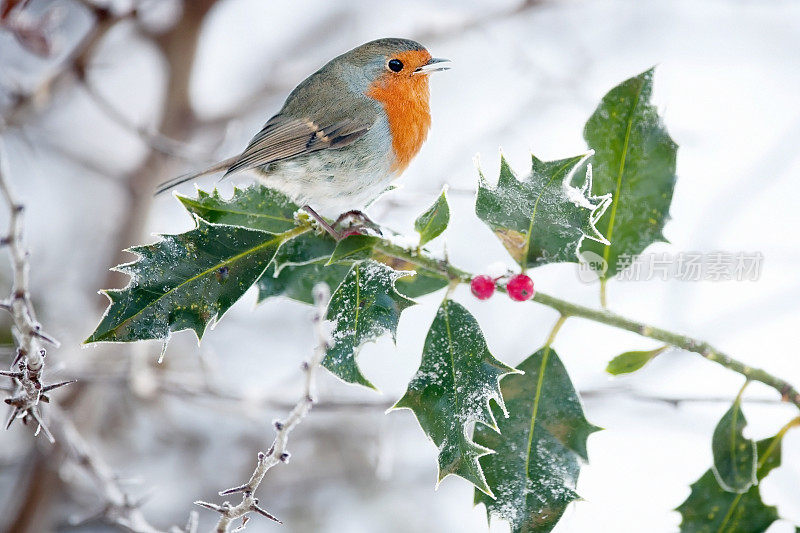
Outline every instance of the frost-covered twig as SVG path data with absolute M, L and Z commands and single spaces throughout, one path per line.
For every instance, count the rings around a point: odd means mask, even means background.
M 73 526 L 94 521 L 100 521 L 117 526 L 132 533 L 166 533 L 149 523 L 140 509 L 141 500 L 134 500 L 121 486 L 119 480 L 109 465 L 105 463 L 98 453 L 86 442 L 65 413 L 61 412 L 55 404 L 52 408 L 52 430 L 64 452 L 65 460 L 87 475 L 96 487 L 96 494 L 100 500 L 97 510 L 84 517 L 72 521 Z M 185 528 L 172 527 L 170 533 L 197 533 L 197 520 L 196 513 L 192 513 Z
M 268 470 L 282 462 L 288 462 L 289 458 L 287 447 L 289 433 L 300 423 L 310 410 L 314 402 L 315 383 L 316 373 L 331 342 L 330 336 L 324 322 L 331 291 L 325 283 L 315 285 L 314 292 L 315 311 L 314 319 L 317 344 L 311 360 L 302 365 L 305 377 L 303 394 L 293 408 L 286 419 L 274 423 L 276 435 L 268 451 L 259 453 L 256 467 L 247 483 L 219 492 L 221 496 L 242 493 L 242 501 L 235 506 L 226 501 L 220 505 L 203 501 L 196 501 L 195 504 L 221 514 L 215 530 L 220 533 L 226 533 L 235 519 L 242 518 L 242 522 L 235 530 L 242 531 L 249 520 L 248 513 L 255 512 L 277 522 L 281 522 L 261 507 L 255 493 L 263 480 Z
M 41 430 L 52 443 L 54 438 L 43 420 L 40 408 L 40 402 L 50 402 L 46 393 L 71 382 L 67 381 L 45 385 L 41 381 L 46 355 L 45 344 L 57 345 L 56 341 L 44 332 L 36 319 L 29 292 L 29 276 L 28 253 L 23 241 L 23 205 L 17 201 L 7 180 L 7 171 L 4 153 L 0 144 L 0 191 L 9 209 L 9 220 L 8 233 L 0 240 L 1 244 L 7 247 L 13 273 L 10 297 L 0 302 L 0 306 L 11 314 L 13 325 L 13 331 L 17 347 L 17 354 L 10 371 L 0 371 L 0 375 L 8 377 L 13 380 L 14 388 L 10 396 L 4 400 L 12 409 L 6 424 L 6 429 L 19 417 L 25 424 L 33 419 L 38 425 L 37 434 Z
M 131 9 L 121 13 L 115 13 L 109 8 L 86 1 L 81 0 L 77 2 L 87 8 L 95 18 L 95 22 L 79 41 L 64 57 L 56 67 L 31 90 L 11 93 L 11 104 L 2 110 L 0 117 L 0 129 L 15 126 L 20 126 L 26 123 L 28 114 L 39 114 L 52 99 L 53 94 L 57 93 L 56 89 L 67 84 L 75 78 L 83 76 L 90 60 L 99 44 L 112 28 L 121 21 L 135 18 L 137 14 L 136 9 Z
M 29 292 L 29 254 L 23 242 L 23 218 L 24 208 L 14 195 L 7 180 L 8 173 L 3 150 L 0 144 L 0 192 L 9 209 L 9 233 L 0 240 L 8 249 L 13 272 L 11 294 L 7 299 L 0 301 L 0 308 L 7 310 L 12 317 L 14 334 L 17 346 L 17 356 L 11 366 L 16 365 L 16 370 L 0 371 L 0 375 L 11 378 L 14 385 L 10 396 L 4 401 L 13 408 L 6 429 L 19 417 L 25 423 L 33 419 L 50 441 L 57 442 L 64 451 L 64 458 L 89 476 L 95 483 L 101 502 L 100 510 L 88 517 L 101 519 L 135 533 L 163 533 L 150 525 L 139 510 L 138 505 L 121 487 L 112 470 L 86 442 L 69 419 L 54 402 L 49 409 L 51 429 L 45 425 L 40 408 L 41 402 L 50 403 L 48 392 L 75 381 L 70 380 L 44 385 L 41 380 L 45 365 L 45 344 L 57 345 L 56 341 L 43 332 L 36 318 Z M 191 519 L 185 529 L 179 530 L 183 533 L 196 533 L 196 520 Z

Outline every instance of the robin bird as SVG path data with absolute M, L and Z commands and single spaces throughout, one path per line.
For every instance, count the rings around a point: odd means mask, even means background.
M 336 239 L 342 238 L 335 226 L 348 215 L 357 215 L 370 222 L 359 210 L 379 196 L 405 170 L 424 142 L 431 124 L 428 74 L 448 69 L 447 60 L 435 58 L 419 43 L 408 39 L 386 38 L 368 42 L 335 58 L 304 80 L 291 92 L 280 111 L 269 119 L 243 152 L 201 171 L 175 178 L 160 185 L 156 194 L 209 173 L 225 171 L 224 177 L 234 173 L 253 170 L 264 186 L 281 191 L 311 214 Z M 332 226 L 320 214 L 342 214 Z

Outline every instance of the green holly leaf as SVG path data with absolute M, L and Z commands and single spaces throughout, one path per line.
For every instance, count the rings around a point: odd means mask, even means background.
M 243 189 L 235 188 L 234 193 L 230 200 L 223 199 L 218 190 L 214 189 L 210 194 L 201 190 L 197 190 L 198 198 L 191 198 L 179 195 L 176 196 L 190 212 L 211 223 L 239 226 L 266 231 L 272 233 L 281 233 L 290 230 L 297 225 L 293 215 L 299 208 L 281 193 L 260 185 L 254 185 Z
M 755 485 L 743 493 L 735 493 L 727 491 L 720 486 L 712 469 L 708 469 L 691 487 L 691 494 L 676 510 L 680 512 L 682 517 L 680 528 L 681 533 L 759 533 L 765 531 L 773 522 L 779 518 L 776 507 L 765 505 L 761 498 L 759 485 Z M 756 478 L 759 482 L 767 476 L 770 471 L 781 465 L 781 444 L 783 432 L 774 437 L 762 440 L 757 443 L 758 458 Z
M 496 451 L 479 459 L 494 498 L 475 490 L 475 503 L 484 503 L 490 516 L 503 519 L 510 524 L 512 532 L 547 532 L 555 526 L 569 503 L 579 498 L 575 491 L 581 460 L 587 460 L 586 440 L 591 433 L 600 429 L 586 420 L 579 398 L 563 365 L 555 351 L 545 346 L 516 367 L 525 374 L 509 375 L 502 380 L 501 389 L 509 417 L 501 418 L 502 409 L 494 404 L 493 411 L 498 420 L 499 433 L 477 425 L 475 429 L 475 443 Z
M 417 298 L 437 291 L 448 286 L 449 282 L 439 277 L 428 275 L 423 270 L 414 275 L 398 279 L 396 283 L 396 289 L 402 294 L 410 298 Z
M 444 189 L 439 197 L 433 205 L 416 219 L 415 224 L 415 230 L 419 233 L 420 237 L 419 247 L 423 246 L 428 242 L 440 235 L 448 226 L 450 218 L 450 211 L 446 196 L 446 189 Z
M 741 394 L 736 397 L 732 406 L 723 416 L 716 427 L 712 439 L 712 449 L 714 460 L 712 468 L 719 484 L 725 491 L 740 493 L 746 492 L 751 486 L 756 484 L 757 457 L 755 441 L 743 437 L 743 430 L 747 423 L 744 414 L 741 409 Z
M 500 176 L 496 187 L 491 188 L 481 173 L 476 202 L 476 215 L 493 230 L 510 254 L 524 269 L 554 262 L 579 262 L 577 251 L 584 238 L 604 243 L 605 239 L 594 225 L 610 203 L 609 195 L 590 196 L 592 174 L 586 171 L 583 184 L 577 188 L 570 183 L 574 173 L 590 155 L 584 155 L 556 161 L 542 162 L 533 155 L 531 173 L 521 180 L 517 179 L 505 159 L 501 158 Z
M 334 251 L 337 245 L 336 241 L 326 233 L 320 235 L 310 231 L 286 241 L 279 249 L 274 257 L 275 272 L 279 274 L 284 267 L 293 266 L 306 265 L 322 261 L 326 262 Z
M 606 367 L 606 371 L 610 374 L 617 375 L 635 372 L 641 368 L 654 358 L 665 350 L 668 346 L 664 346 L 653 350 L 643 351 L 631 351 L 622 353 L 611 360 Z
M 381 240 L 375 236 L 358 234 L 349 236 L 338 242 L 328 261 L 329 264 L 345 261 L 351 262 L 363 260 L 368 258 L 372 255 L 374 246 Z
M 323 262 L 312 263 L 308 264 L 284 266 L 276 276 L 275 260 L 257 281 L 259 304 L 270 297 L 285 296 L 294 300 L 313 305 L 313 287 L 320 282 L 324 282 L 330 287 L 332 291 L 336 289 L 350 270 L 349 265 L 327 265 Z
M 446 276 L 421 269 L 414 263 L 379 252 L 377 250 L 373 253 L 372 258 L 396 270 L 412 272 L 417 272 L 412 276 L 406 276 L 398 279 L 395 284 L 397 291 L 410 298 L 417 298 L 439 290 L 449 285 L 449 282 Z
M 327 352 L 322 365 L 344 381 L 363 385 L 371 388 L 375 388 L 361 373 L 356 361 L 357 354 L 363 344 L 373 340 L 388 332 L 394 340 L 401 312 L 415 303 L 397 292 L 394 286 L 396 279 L 410 274 L 396 271 L 380 263 L 369 260 L 354 264 L 333 294 L 328 309 L 327 319 L 334 323 L 334 328 L 332 333 L 333 345 Z
M 596 195 L 612 194 L 611 208 L 597 221 L 597 228 L 610 242 L 584 241 L 582 251 L 594 253 L 603 258 L 608 270 L 599 272 L 602 279 L 611 278 L 626 266 L 626 260 L 640 253 L 653 242 L 666 241 L 662 232 L 668 215 L 676 179 L 676 162 L 677 146 L 668 134 L 656 109 L 650 102 L 653 79 L 653 68 L 618 85 L 605 96 L 584 127 L 584 138 L 594 153 L 592 160 L 594 177 L 591 191 Z
M 208 324 L 217 321 L 259 278 L 273 258 L 279 246 L 289 237 L 306 230 L 299 228 L 280 235 L 235 226 L 215 225 L 197 217 L 195 229 L 179 235 L 164 235 L 158 243 L 129 249 L 140 257 L 136 261 L 115 268 L 131 277 L 125 289 L 104 291 L 111 303 L 97 328 L 85 342 L 111 341 L 124 342 L 147 339 L 167 339 L 172 331 L 192 329 L 200 339 Z
M 393 407 L 412 409 L 421 427 L 439 449 L 438 462 L 439 466 L 438 483 L 451 473 L 463 477 L 488 494 L 491 492 L 477 459 L 492 451 L 477 444 L 470 439 L 467 430 L 472 423 L 480 423 L 497 430 L 495 416 L 489 407 L 489 400 L 495 400 L 502 411 L 504 407 L 499 384 L 500 377 L 517 371 L 494 358 L 488 348 L 477 321 L 462 305 L 446 299 L 440 307 L 427 335 L 420 366 L 409 384 L 405 394 Z

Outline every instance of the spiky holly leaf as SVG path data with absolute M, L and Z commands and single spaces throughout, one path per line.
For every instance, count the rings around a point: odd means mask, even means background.
M 633 351 L 625 352 L 613 358 L 607 365 L 606 370 L 609 374 L 617 375 L 635 372 L 647 364 L 651 360 L 665 350 L 668 346 L 664 346 L 653 350 L 641 351 Z
M 318 282 L 326 282 L 334 291 L 350 270 L 350 264 L 325 264 L 325 260 L 297 265 L 284 263 L 276 276 L 276 269 L 283 246 L 270 266 L 258 280 L 257 285 L 259 292 L 259 303 L 271 297 L 282 295 L 304 303 L 313 304 L 312 288 Z M 409 298 L 416 298 L 440 290 L 448 285 L 448 280 L 430 274 L 421 269 L 417 274 L 400 277 L 395 282 L 395 288 L 400 294 Z M 374 254 L 373 259 L 387 265 L 395 270 L 412 272 L 418 267 L 414 264 L 382 254 Z M 288 244 L 298 239 L 293 239 Z
M 306 265 L 323 261 L 327 261 L 335 249 L 337 245 L 336 241 L 326 233 L 320 234 L 309 231 L 287 241 L 278 250 L 273 261 L 275 265 L 275 272 L 279 274 L 284 267 L 291 266 Z
M 287 233 L 275 235 L 262 231 L 233 226 L 210 224 L 197 217 L 197 228 L 183 234 L 163 236 L 158 243 L 129 249 L 140 257 L 134 262 L 116 268 L 132 278 L 124 289 L 106 291 L 110 304 L 98 327 L 86 342 L 110 341 L 115 342 L 168 338 L 172 331 L 192 329 L 200 339 L 208 324 L 222 316 L 264 272 L 282 242 L 294 235 L 307 230 L 297 228 Z
M 599 255 L 608 269 L 599 273 L 602 279 L 611 278 L 619 272 L 625 263 L 619 259 L 637 255 L 653 242 L 665 241 L 662 231 L 668 216 L 676 178 L 676 162 L 677 146 L 668 134 L 656 109 L 650 102 L 654 71 L 651 69 L 622 83 L 607 93 L 584 127 L 584 139 L 595 153 L 592 159 L 594 176 L 591 192 L 596 195 L 612 194 L 611 208 L 597 221 L 597 228 L 610 242 L 584 241 L 581 250 Z
M 376 250 L 373 254 L 372 258 L 391 267 L 395 270 L 417 272 L 412 276 L 406 276 L 398 279 L 395 285 L 398 292 L 410 298 L 417 298 L 432 293 L 445 287 L 449 284 L 449 280 L 444 276 L 438 273 L 426 271 L 415 264 L 406 260 L 394 257 Z
M 743 493 L 735 493 L 727 491 L 720 486 L 712 469 L 708 469 L 692 486 L 690 495 L 676 510 L 681 513 L 682 519 L 680 526 L 681 533 L 760 533 L 766 530 L 773 522 L 779 518 L 776 507 L 765 505 L 761 498 L 759 485 L 755 485 Z M 770 471 L 781 465 L 781 444 L 783 432 L 774 437 L 762 440 L 757 443 L 758 458 L 756 478 L 759 482 L 767 476 Z
M 712 449 L 714 460 L 712 468 L 719 484 L 722 488 L 730 492 L 744 493 L 753 485 L 757 484 L 756 474 L 757 462 L 756 444 L 753 440 L 744 438 L 743 431 L 747 423 L 744 414 L 741 409 L 741 394 L 736 397 L 732 406 L 723 416 L 716 427 L 712 439 Z
M 576 188 L 570 182 L 574 173 L 586 159 L 588 155 L 543 163 L 533 155 L 531 173 L 521 180 L 516 177 L 505 159 L 501 158 L 500 176 L 496 187 L 491 188 L 481 173 L 476 202 L 476 215 L 493 230 L 510 254 L 524 269 L 554 262 L 578 262 L 577 250 L 585 237 L 600 242 L 607 242 L 594 226 L 611 201 L 607 195 L 590 196 L 592 175 L 590 171 L 584 174 L 585 180 L 581 186 Z
M 201 190 L 197 191 L 197 199 L 179 195 L 176 196 L 188 210 L 206 221 L 213 223 L 239 226 L 266 231 L 272 233 L 281 233 L 291 229 L 297 225 L 293 215 L 299 208 L 281 193 L 260 185 L 253 185 L 244 189 L 235 188 L 232 198 L 226 201 L 215 188 L 210 194 Z
M 363 260 L 368 258 L 372 255 L 375 245 L 379 242 L 379 238 L 368 235 L 358 234 L 349 236 L 338 242 L 328 261 L 328 264 L 345 261 L 349 262 Z
M 483 424 L 497 430 L 497 424 L 488 402 L 494 399 L 503 410 L 503 403 L 499 383 L 501 377 L 517 371 L 492 357 L 477 321 L 462 305 L 446 299 L 441 305 L 426 337 L 420 367 L 410 382 L 405 394 L 393 407 L 412 409 L 421 427 L 439 449 L 438 463 L 439 469 L 438 482 L 451 474 L 461 476 L 486 493 L 492 494 L 477 459 L 492 451 L 473 442 L 466 432 L 473 422 Z
M 431 207 L 418 217 L 415 222 L 415 230 L 419 233 L 420 237 L 419 246 L 423 246 L 428 242 L 440 235 L 448 226 L 450 218 L 450 211 L 446 196 L 446 189 L 443 189 L 441 194 Z
M 259 303 L 271 297 L 284 296 L 308 304 L 314 304 L 313 287 L 320 282 L 325 282 L 334 292 L 351 268 L 346 265 L 327 265 L 323 262 L 297 265 L 284 266 L 276 276 L 275 271 L 275 265 L 274 261 L 257 281 Z
M 516 367 L 525 373 L 505 377 L 500 384 L 509 417 L 504 419 L 499 416 L 503 411 L 494 404 L 493 411 L 498 420 L 499 433 L 477 425 L 475 429 L 475 443 L 496 451 L 479 459 L 494 498 L 475 490 L 475 503 L 484 503 L 490 516 L 501 518 L 509 523 L 513 532 L 549 532 L 558 521 L 569 503 L 579 498 L 575 489 L 582 459 L 587 460 L 587 436 L 599 429 L 586 420 L 579 398 L 563 365 L 555 351 L 545 346 Z
M 354 264 L 333 294 L 328 308 L 327 319 L 333 322 L 334 326 L 332 334 L 333 344 L 322 361 L 322 365 L 344 381 L 363 385 L 371 388 L 375 388 L 362 374 L 356 362 L 356 357 L 362 345 L 386 333 L 395 338 L 400 315 L 403 310 L 415 303 L 397 292 L 394 286 L 396 279 L 410 273 L 396 271 L 380 263 L 369 260 Z

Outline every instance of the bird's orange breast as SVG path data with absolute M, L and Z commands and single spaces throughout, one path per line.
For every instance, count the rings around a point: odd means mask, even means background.
M 399 173 L 403 171 L 420 149 L 426 138 L 431 124 L 428 75 L 417 74 L 394 75 L 388 72 L 372 84 L 366 95 L 381 103 L 386 113 L 391 134 L 394 157 L 391 167 L 392 171 Z M 404 52 L 396 56 L 408 65 L 423 65 L 430 59 L 430 55 L 426 50 Z

